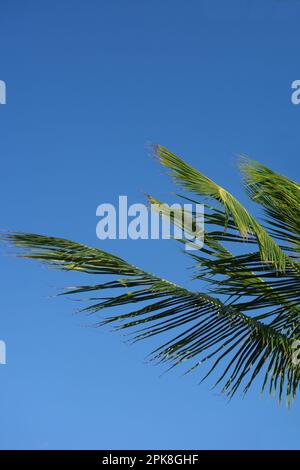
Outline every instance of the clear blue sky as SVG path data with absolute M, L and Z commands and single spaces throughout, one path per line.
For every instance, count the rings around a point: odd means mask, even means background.
M 166 198 L 173 187 L 156 163 L 148 156 L 147 142 L 158 142 L 178 153 L 246 202 L 236 171 L 235 154 L 245 153 L 283 173 L 299 180 L 300 107 L 291 104 L 291 81 L 300 79 L 299 58 L 299 24 L 300 2 L 295 0 L 188 0 L 138 0 L 40 1 L 2 0 L 0 11 L 0 78 L 7 83 L 7 105 L 0 106 L 1 206 L 0 228 L 49 234 L 73 239 L 112 251 L 139 266 L 188 286 L 188 263 L 173 241 L 99 241 L 96 237 L 96 207 L 103 202 L 116 202 L 119 194 L 127 194 L 131 202 L 143 202 L 143 191 L 160 198 Z M 144 357 L 152 345 L 127 346 L 117 334 L 85 327 L 87 319 L 73 313 L 79 304 L 65 299 L 48 298 L 63 286 L 87 281 L 79 275 L 49 271 L 34 263 L 1 256 L 0 337 L 7 343 L 7 366 L 0 366 L 0 448 L 13 448 L 100 448 L 299 449 L 299 399 L 289 411 L 266 396 L 259 400 L 255 387 L 244 400 L 237 396 L 229 405 L 224 397 L 210 390 L 210 382 L 198 386 L 198 374 L 183 378 L 178 371 L 160 377 L 161 369 L 143 364 Z

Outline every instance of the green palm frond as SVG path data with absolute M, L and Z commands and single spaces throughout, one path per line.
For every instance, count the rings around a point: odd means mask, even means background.
M 205 248 L 201 250 L 202 254 L 191 252 L 186 252 L 196 261 L 195 270 L 196 268 L 195 278 L 205 280 L 212 285 L 211 290 L 216 294 L 227 296 L 233 302 L 245 311 L 263 310 L 259 318 L 269 318 L 278 315 L 282 318 L 282 307 L 285 313 L 289 315 L 289 320 L 282 325 L 284 332 L 294 330 L 300 319 L 300 308 L 298 307 L 300 298 L 298 272 L 288 266 L 278 279 L 278 273 L 272 264 L 262 263 L 260 252 L 252 252 L 245 255 L 232 255 L 215 237 L 215 232 L 204 232 Z M 168 217 L 172 221 L 170 214 L 171 210 L 168 206 L 149 196 L 149 201 L 161 210 L 162 214 Z M 178 217 L 174 221 L 183 228 L 183 221 Z M 248 297 L 247 301 L 239 299 L 244 299 Z
M 151 361 L 167 364 L 171 368 L 187 362 L 187 372 L 201 370 L 204 378 L 221 368 L 216 382 L 228 396 L 232 396 L 241 388 L 246 393 L 256 377 L 261 376 L 262 390 L 267 388 L 281 400 L 285 396 L 288 405 L 296 395 L 299 386 L 300 368 L 294 361 L 294 341 L 300 339 L 300 301 L 299 229 L 300 225 L 299 206 L 299 185 L 255 162 L 244 159 L 241 166 L 245 184 L 249 197 L 261 205 L 267 217 L 266 226 L 261 224 L 226 190 L 163 147 L 155 146 L 155 153 L 162 165 L 168 168 L 176 183 L 201 199 L 197 202 L 189 196 L 179 196 L 193 203 L 205 202 L 205 230 L 198 235 L 205 238 L 202 250 L 186 252 L 194 264 L 194 281 L 208 286 L 205 290 L 190 290 L 142 270 L 107 252 L 63 239 L 32 234 L 8 233 L 5 239 L 21 250 L 20 256 L 41 261 L 53 267 L 67 271 L 76 271 L 96 275 L 97 283 L 68 288 L 64 293 L 75 295 L 93 293 L 93 297 L 84 299 L 89 303 L 81 311 L 98 317 L 105 308 L 114 307 L 121 312 L 95 321 L 100 326 L 112 324 L 116 330 L 127 330 L 133 342 L 157 336 L 162 337 L 162 344 L 149 355 Z M 149 195 L 149 203 L 155 203 L 164 215 L 171 216 L 168 207 Z M 183 220 L 172 211 L 171 222 L 182 228 Z M 107 282 L 97 281 L 101 275 L 110 275 Z M 236 243 L 243 247 L 243 253 L 235 253 Z
M 65 293 L 71 294 L 116 289 L 126 290 L 126 292 L 107 298 L 92 298 L 92 304 L 81 311 L 95 314 L 108 307 L 121 307 L 146 301 L 145 306 L 124 314 L 109 317 L 102 320 L 98 325 L 115 324 L 117 330 L 134 329 L 133 341 L 138 341 L 159 334 L 170 333 L 175 329 L 180 331 L 152 353 L 152 360 L 168 364 L 172 367 L 197 358 L 196 362 L 189 367 L 188 372 L 195 369 L 210 359 L 214 361 L 206 376 L 210 374 L 222 360 L 227 359 L 228 363 L 225 370 L 218 379 L 217 384 L 223 381 L 223 391 L 232 397 L 244 380 L 244 393 L 248 390 L 254 378 L 266 363 L 274 363 L 275 367 L 266 369 L 263 389 L 268 383 L 271 394 L 277 391 L 280 400 L 283 395 L 282 381 L 291 382 L 290 387 L 285 390 L 288 403 L 294 397 L 300 377 L 300 369 L 294 367 L 292 361 L 292 346 L 289 338 L 274 327 L 269 326 L 245 314 L 240 310 L 204 293 L 194 292 L 131 265 L 120 258 L 100 250 L 63 239 L 30 234 L 13 233 L 6 236 L 6 240 L 26 251 L 21 257 L 39 260 L 59 269 L 94 274 L 122 276 L 106 283 L 68 288 Z
M 189 165 L 180 158 L 159 145 L 155 147 L 155 153 L 158 157 L 161 164 L 170 170 L 175 182 L 181 185 L 186 189 L 199 195 L 208 197 L 214 199 L 223 205 L 225 212 L 225 228 L 230 215 L 236 227 L 239 231 L 243 238 L 253 234 L 257 238 L 262 260 L 273 263 L 277 270 L 284 271 L 288 260 L 285 254 L 272 238 L 263 228 L 236 199 L 229 192 Z
M 300 185 L 286 177 L 274 172 L 263 165 L 255 161 L 244 158 L 242 158 L 240 167 L 243 174 L 247 192 L 252 200 L 263 206 L 265 212 L 268 217 L 267 221 L 269 222 L 270 228 L 274 236 L 285 242 L 290 244 L 295 250 L 297 259 L 299 259 L 300 243 Z

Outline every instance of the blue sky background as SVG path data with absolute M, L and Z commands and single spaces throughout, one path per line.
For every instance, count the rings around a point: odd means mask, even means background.
M 73 239 L 111 251 L 145 269 L 188 286 L 188 262 L 173 241 L 99 241 L 96 237 L 96 207 L 103 202 L 116 202 L 119 194 L 127 194 L 130 202 L 143 202 L 143 191 L 164 199 L 174 187 L 148 154 L 147 142 L 159 142 L 180 155 L 246 202 L 236 170 L 235 154 L 244 153 L 295 179 L 299 178 L 300 107 L 291 103 L 291 82 L 299 78 L 299 24 L 300 2 L 296 0 L 218 0 L 184 0 L 40 1 L 2 0 L 0 7 L 0 78 L 7 83 L 7 104 L 0 107 L 0 173 L 1 228 L 49 234 Z M 0 338 L 7 343 L 7 366 L 0 366 L 0 447 L 4 449 L 100 448 L 299 449 L 299 399 L 289 411 L 266 396 L 259 400 L 255 387 L 243 401 L 238 395 L 230 404 L 216 392 L 210 392 L 210 382 L 199 386 L 197 374 L 183 378 L 179 371 L 160 377 L 161 369 L 143 364 L 152 344 L 129 346 L 116 334 L 85 327 L 87 319 L 72 313 L 79 304 L 65 299 L 48 298 L 63 286 L 87 281 L 83 276 L 51 271 L 32 263 L 1 255 Z

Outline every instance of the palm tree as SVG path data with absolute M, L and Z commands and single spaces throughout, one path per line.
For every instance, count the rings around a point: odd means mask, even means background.
M 241 386 L 245 393 L 258 375 L 261 380 L 261 391 L 268 387 L 270 394 L 278 396 L 279 402 L 285 396 L 288 405 L 295 398 L 300 376 L 300 367 L 295 360 L 294 346 L 299 339 L 300 317 L 299 297 L 300 275 L 299 253 L 300 249 L 300 186 L 293 181 L 272 171 L 259 163 L 243 158 L 240 165 L 244 184 L 249 197 L 261 206 L 265 214 L 264 225 L 260 224 L 231 194 L 162 146 L 155 146 L 155 154 L 162 165 L 168 169 L 175 182 L 185 189 L 205 199 L 205 219 L 204 246 L 202 250 L 186 252 L 194 262 L 195 279 L 206 282 L 208 289 L 204 292 L 189 290 L 134 266 L 120 258 L 101 250 L 60 238 L 12 232 L 5 235 L 5 239 L 24 251 L 21 257 L 41 260 L 60 269 L 100 275 L 112 275 L 114 279 L 106 282 L 66 289 L 63 293 L 73 294 L 95 292 L 100 294 L 92 303 L 81 311 L 92 313 L 100 312 L 103 308 L 131 306 L 131 310 L 103 319 L 98 325 L 113 324 L 116 330 L 130 329 L 132 341 L 139 341 L 159 334 L 163 337 L 163 344 L 151 352 L 151 361 L 168 364 L 170 368 L 188 361 L 187 372 L 201 368 L 205 373 L 203 379 L 223 364 L 215 385 L 220 385 L 223 392 L 232 397 Z M 103 298 L 100 293 L 106 289 L 115 292 L 114 296 Z M 185 196 L 179 196 L 189 201 L 200 202 Z

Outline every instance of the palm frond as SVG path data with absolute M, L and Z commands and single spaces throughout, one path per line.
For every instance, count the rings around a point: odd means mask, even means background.
M 216 383 L 223 383 L 223 391 L 232 396 L 244 382 L 244 392 L 248 390 L 257 374 L 265 367 L 264 385 L 269 384 L 270 392 L 278 394 L 279 400 L 285 395 L 288 402 L 295 396 L 300 376 L 300 369 L 294 366 L 292 360 L 292 346 L 290 338 L 278 331 L 276 327 L 264 324 L 260 321 L 245 314 L 235 306 L 225 304 L 217 298 L 203 293 L 191 291 L 140 269 L 115 256 L 101 250 L 63 239 L 31 234 L 11 233 L 6 236 L 6 240 L 22 250 L 20 256 L 41 261 L 59 269 L 76 271 L 92 274 L 119 276 L 115 279 L 101 284 L 73 287 L 66 290 L 67 294 L 76 294 L 86 292 L 119 289 L 127 291 L 107 298 L 92 298 L 92 304 L 82 310 L 94 314 L 99 313 L 106 307 L 122 307 L 139 303 L 144 304 L 132 311 L 105 318 L 98 325 L 115 324 L 117 330 L 129 329 L 134 331 L 132 340 L 137 341 L 157 335 L 166 335 L 176 329 L 175 337 L 168 339 L 152 353 L 152 360 L 168 364 L 173 367 L 187 361 L 197 361 L 189 367 L 188 371 L 194 370 L 209 360 L 215 359 L 206 376 L 214 370 L 222 360 L 227 359 L 228 364 Z M 287 387 L 282 386 L 282 381 L 288 383 Z
M 300 266 L 299 261 L 300 243 L 299 185 L 255 162 L 243 160 L 242 167 L 246 189 L 250 197 L 262 206 L 267 218 L 266 225 L 261 225 L 229 192 L 161 146 L 155 146 L 155 152 L 162 165 L 169 169 L 176 183 L 191 192 L 205 198 L 205 230 L 196 232 L 196 238 L 204 238 L 204 247 L 199 251 L 187 252 L 194 262 L 194 280 L 207 284 L 207 290 L 190 290 L 134 266 L 120 258 L 104 251 L 64 239 L 32 234 L 8 233 L 4 239 L 19 248 L 21 257 L 39 260 L 54 268 L 96 275 L 96 283 L 68 288 L 62 293 L 73 295 L 92 293 L 93 297 L 84 299 L 88 304 L 81 311 L 98 317 L 105 308 L 116 308 L 117 312 L 96 322 L 97 326 L 113 325 L 116 330 L 128 330 L 132 342 L 156 336 L 162 337 L 162 344 L 149 355 L 151 361 L 167 364 L 170 368 L 188 362 L 187 372 L 201 369 L 205 378 L 217 369 L 223 361 L 223 368 L 217 379 L 216 385 L 222 385 L 222 391 L 231 397 L 242 387 L 245 393 L 260 373 L 262 380 L 262 390 L 268 387 L 270 393 L 277 394 L 280 401 L 285 395 L 288 404 L 295 396 L 299 385 L 300 365 L 294 365 L 294 341 L 300 339 Z M 187 228 L 181 214 L 149 196 L 149 202 L 157 205 L 159 211 L 184 232 Z M 245 253 L 234 254 L 235 244 L 242 244 Z M 101 275 L 109 275 L 109 280 L 103 283 L 98 280 Z M 194 226 L 198 223 L 192 212 L 189 216 Z M 199 203 L 188 196 L 179 196 L 190 202 Z
M 161 164 L 170 170 L 175 182 L 191 192 L 214 199 L 223 205 L 226 217 L 225 224 L 225 228 L 230 215 L 242 237 L 255 236 L 257 240 L 262 260 L 273 264 L 278 271 L 284 271 L 287 263 L 287 258 L 285 254 L 282 250 L 267 232 L 263 228 L 236 199 L 229 192 L 201 173 L 189 165 L 180 158 L 161 146 L 159 145 L 155 147 L 155 153 L 158 157 Z
M 285 242 L 289 242 L 296 252 L 299 260 L 300 242 L 300 185 L 294 181 L 271 170 L 258 162 L 248 159 L 242 157 L 240 166 L 244 179 L 245 186 L 248 194 L 252 200 L 260 204 L 269 218 L 267 219 L 274 236 Z
M 254 252 L 243 255 L 234 255 L 218 241 L 215 236 L 216 232 L 210 232 L 204 231 L 205 248 L 201 250 L 201 255 L 197 252 L 186 252 L 196 261 L 195 270 L 195 279 L 202 279 L 210 284 L 212 293 L 228 297 L 233 305 L 238 306 L 239 310 L 250 312 L 261 310 L 255 317 L 261 319 L 270 319 L 280 327 L 282 333 L 295 333 L 300 321 L 300 307 L 298 307 L 300 299 L 298 271 L 295 273 L 294 268 L 288 267 L 280 276 L 272 264 L 261 263 L 260 252 Z M 149 202 L 171 221 L 180 227 L 183 234 L 184 220 L 180 215 L 171 218 L 170 214 L 173 210 L 167 205 L 149 196 Z M 184 242 L 186 240 L 178 240 Z

